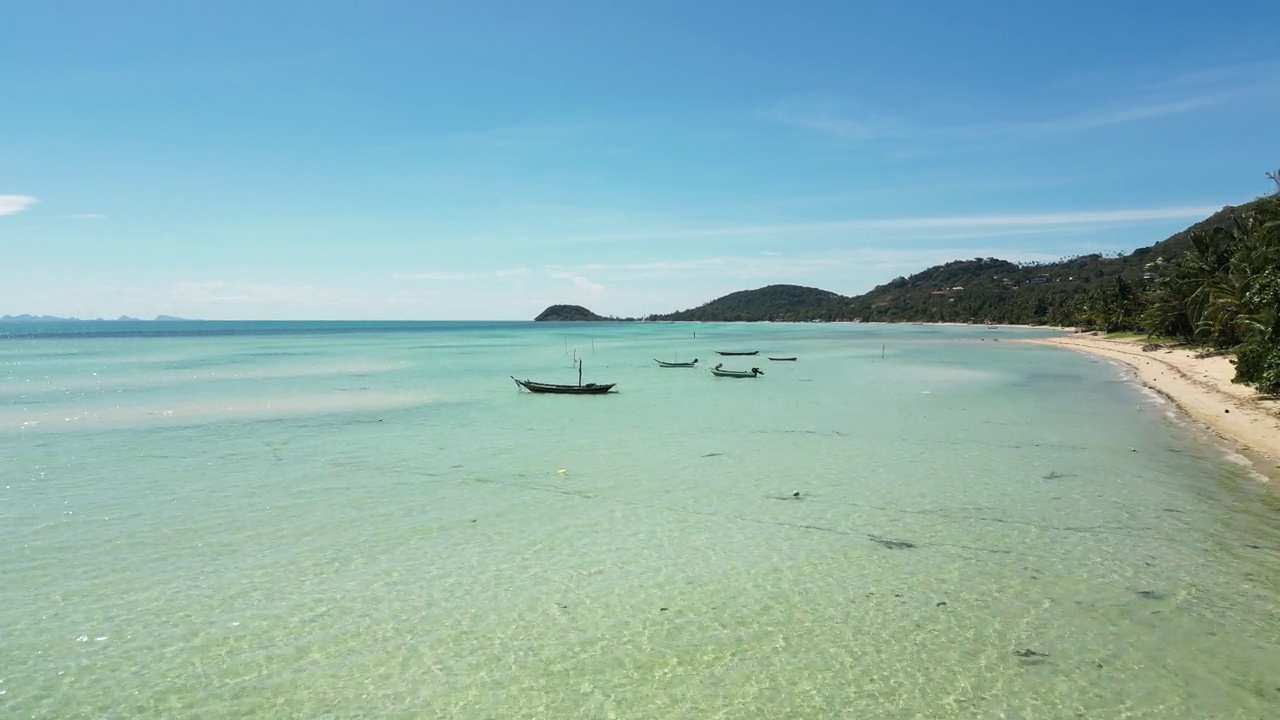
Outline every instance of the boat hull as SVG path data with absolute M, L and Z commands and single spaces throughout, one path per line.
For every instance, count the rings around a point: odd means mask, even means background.
M 690 362 L 668 362 L 659 360 L 655 358 L 655 362 L 661 367 L 670 368 L 691 368 L 696 366 L 697 361 L 696 359 Z
M 718 351 L 717 349 L 716 354 L 723 356 L 753 356 L 758 354 L 759 350 L 751 351 Z

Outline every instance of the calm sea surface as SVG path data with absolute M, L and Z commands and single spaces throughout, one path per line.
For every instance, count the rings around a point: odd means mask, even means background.
M 1003 328 L 824 324 L 244 323 L 103 323 L 0 326 L 0 718 L 1280 718 L 1280 504 L 1243 465 L 1109 363 L 1063 350 L 1008 341 L 1046 333 Z M 584 359 L 584 381 L 617 382 L 617 394 L 584 397 L 529 395 L 507 377 L 576 383 L 575 356 Z M 762 368 L 760 379 L 715 379 L 706 369 L 718 361 L 733 369 Z M 652 359 L 693 360 L 699 369 L 660 369 Z M 756 357 L 717 357 L 712 350 L 761 350 Z

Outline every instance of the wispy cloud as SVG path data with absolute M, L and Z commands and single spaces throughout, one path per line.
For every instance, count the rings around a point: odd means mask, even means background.
M 542 143 L 563 141 L 599 130 L 602 126 L 592 123 L 579 123 L 575 124 L 554 124 L 515 126 L 454 133 L 449 136 L 450 141 L 471 143 L 498 148 L 509 148 Z
M 1239 95 L 1238 91 L 1226 91 L 1173 100 L 1152 100 L 1147 103 L 1103 106 L 1059 116 L 1039 119 L 1014 119 L 996 122 L 964 125 L 931 125 L 878 119 L 844 118 L 827 111 L 810 115 L 794 112 L 777 112 L 772 116 L 781 122 L 839 138 L 861 141 L 889 139 L 904 139 L 918 141 L 992 140 L 1004 138 L 1025 138 L 1063 134 L 1182 114 L 1226 103 Z
M 177 282 L 172 287 L 173 296 L 182 301 L 204 303 L 215 305 L 255 305 L 268 304 L 313 305 L 332 304 L 335 299 L 330 291 L 309 283 L 277 284 L 234 281 L 196 281 L 192 282 Z
M 674 279 L 690 277 L 723 277 L 737 279 L 748 279 L 756 277 L 789 277 L 798 278 L 839 274 L 854 270 L 864 273 L 868 270 L 908 267 L 920 268 L 964 257 L 998 257 L 1015 262 L 1050 261 L 1059 260 L 1061 256 L 1031 251 L 1014 251 L 984 247 L 948 248 L 894 249 L 864 248 L 780 257 L 771 253 L 748 255 L 725 255 L 699 258 L 628 263 L 593 263 L 551 271 L 565 275 L 580 273 L 613 276 L 639 276 L 652 279 Z
M 634 316 L 693 307 L 717 296 L 738 290 L 778 283 L 790 283 L 820 288 L 850 295 L 862 293 L 897 276 L 906 276 L 960 257 L 998 257 L 1015 262 L 1052 261 L 1061 257 L 1042 253 L 971 246 L 962 248 L 951 247 L 911 248 L 898 250 L 869 248 L 839 250 L 781 257 L 763 254 L 723 255 L 629 263 L 593 263 L 563 268 L 564 272 L 588 275 L 607 284 L 610 292 L 600 299 L 608 313 Z
M 1278 63 L 1261 63 L 1196 71 L 1158 82 L 1115 90 L 1114 97 L 1124 97 L 1125 101 L 1095 101 L 1074 111 L 1041 117 L 1008 118 L 984 123 L 942 125 L 868 113 L 859 110 L 853 101 L 830 98 L 793 98 L 780 103 L 765 114 L 776 121 L 838 138 L 860 141 L 901 139 L 915 141 L 945 141 L 1013 139 L 1058 135 L 1185 114 L 1225 104 L 1245 96 L 1267 97 L 1267 90 L 1280 86 Z
M 604 285 L 591 281 L 578 272 L 572 271 L 566 271 L 552 268 L 549 274 L 551 277 L 559 279 L 569 280 L 575 287 L 580 292 L 591 298 L 598 298 L 604 296 L 606 289 Z
M 416 281 L 463 281 L 473 279 L 473 275 L 465 273 L 439 272 L 428 271 L 427 272 L 409 273 L 401 273 L 393 275 L 393 279 Z
M 1155 101 L 1145 104 L 1097 108 L 1065 116 L 1037 121 L 1003 123 L 989 126 L 976 126 L 969 128 L 955 128 L 954 132 L 967 133 L 980 132 L 993 135 L 1015 134 L 1030 135 L 1048 135 L 1085 130 L 1180 114 L 1225 103 L 1237 95 L 1231 91 L 1171 101 Z
M 36 198 L 30 196 L 20 195 L 0 195 L 0 216 L 11 215 L 21 212 L 37 202 Z
M 770 223 L 746 225 L 671 227 L 584 236 L 572 239 L 578 242 L 618 242 L 648 239 L 672 239 L 726 237 L 787 237 L 854 232 L 888 235 L 926 231 L 930 234 L 973 231 L 994 232 L 1034 231 L 1039 229 L 1081 227 L 1193 218 L 1200 219 L 1220 209 L 1220 205 L 1162 207 L 1046 213 L 851 219 L 798 223 Z
M 82 213 L 70 216 L 71 218 L 76 219 L 95 220 L 106 219 L 106 215 L 95 213 Z
M 1263 88 L 1280 86 L 1280 61 L 1266 61 L 1197 69 L 1177 76 L 1150 83 L 1139 89 L 1145 93 L 1151 94 L 1162 93 L 1183 93 L 1209 91 L 1221 92 L 1225 88 L 1234 94 L 1253 92 Z
M 861 141 L 903 137 L 913 133 L 907 124 L 900 121 L 880 118 L 863 118 L 843 117 L 836 111 L 826 108 L 807 108 L 791 106 L 784 106 L 775 109 L 767 114 L 777 121 L 839 138 Z

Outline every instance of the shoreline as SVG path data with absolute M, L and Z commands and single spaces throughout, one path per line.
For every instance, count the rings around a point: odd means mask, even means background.
M 1116 339 L 1098 335 L 1077 333 L 1058 337 L 1026 339 L 1019 342 L 1057 346 L 1125 363 L 1134 369 L 1139 380 L 1147 387 L 1167 398 L 1185 414 L 1232 446 L 1249 460 L 1254 470 L 1267 479 L 1273 490 L 1280 490 L 1280 399 L 1263 399 L 1253 388 L 1231 382 L 1236 370 L 1227 356 L 1198 357 L 1195 350 L 1165 347 L 1144 352 L 1142 339 Z

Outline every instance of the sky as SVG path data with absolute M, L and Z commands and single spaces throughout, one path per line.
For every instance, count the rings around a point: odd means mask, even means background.
M 527 320 L 554 303 L 580 304 L 603 316 L 634 317 L 692 308 L 734 291 L 787 282 L 852 295 L 949 260 L 988 256 L 1026 262 L 1146 247 L 1227 205 L 1241 204 L 1275 188 L 1264 174 L 1280 167 L 1280 2 L 1151 0 L 834 2 L 369 1 L 73 2 L 8 2 L 0 16 L 0 312 L 97 318 L 174 316 L 209 319 Z

